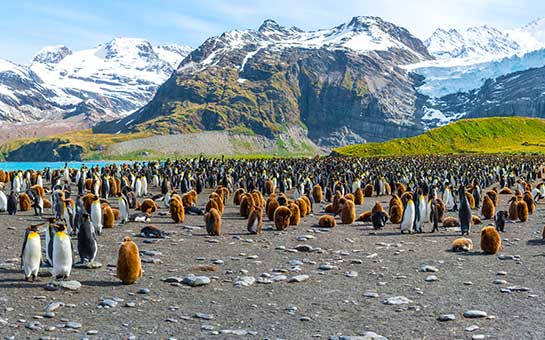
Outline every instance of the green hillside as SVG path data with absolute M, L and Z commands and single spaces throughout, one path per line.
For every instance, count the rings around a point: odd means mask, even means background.
M 362 157 L 371 156 L 431 154 L 464 153 L 498 153 L 531 152 L 545 153 L 545 120 L 536 118 L 510 117 L 491 117 L 493 118 L 469 119 L 461 120 L 442 127 L 433 129 L 415 137 L 396 139 L 386 142 L 351 145 L 334 149 L 337 154 L 348 156 L 358 156 Z

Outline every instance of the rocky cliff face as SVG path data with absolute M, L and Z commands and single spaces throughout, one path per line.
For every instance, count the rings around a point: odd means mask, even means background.
M 401 136 L 413 135 L 423 130 L 414 117 L 416 94 L 408 74 L 397 66 L 431 58 L 423 44 L 404 29 L 373 17 L 357 17 L 348 23 L 326 30 L 307 32 L 294 28 L 285 28 L 268 19 L 258 30 L 227 32 L 220 36 L 209 39 L 182 62 L 175 75 L 159 88 L 153 100 L 142 109 L 127 117 L 112 123 L 96 125 L 94 131 L 112 133 L 144 130 L 156 133 L 180 133 L 204 130 L 226 130 L 244 127 L 269 138 L 291 126 L 300 126 L 314 142 L 327 146 L 337 146 L 352 142 L 379 141 Z
M 9 153 L 5 157 L 6 161 L 66 161 L 77 161 L 82 159 L 82 154 L 84 150 L 81 145 L 70 143 L 57 139 L 46 141 L 39 141 L 26 144 L 15 150 Z

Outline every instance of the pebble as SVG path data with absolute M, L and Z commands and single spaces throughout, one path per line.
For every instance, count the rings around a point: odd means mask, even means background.
M 456 318 L 454 314 L 441 314 L 437 319 L 438 321 L 442 321 L 442 322 L 455 320 Z
M 507 272 L 503 271 L 499 271 L 495 274 L 498 276 L 506 276 L 507 274 Z
M 433 275 L 430 275 L 426 277 L 425 280 L 427 282 L 431 282 L 438 281 L 438 280 L 437 276 Z
M 203 324 L 205 325 L 201 325 L 201 330 L 207 331 L 211 331 L 215 329 L 215 327 L 211 325 Z
M 48 318 L 53 318 L 55 317 L 55 313 L 53 312 L 48 312 L 44 313 L 43 317 Z
M 531 290 L 530 288 L 521 286 L 510 286 L 506 288 L 510 290 L 510 291 L 517 292 L 526 292 Z
M 85 333 L 88 335 L 97 335 L 99 332 L 96 330 L 90 330 Z
M 334 269 L 335 267 L 329 264 L 322 264 L 317 268 L 320 270 L 326 271 Z
M 469 325 L 471 326 L 467 326 L 464 330 L 468 332 L 472 332 L 478 330 L 479 328 L 479 326 L 475 325 Z
M 509 289 L 507 288 L 501 288 L 500 291 L 501 293 L 505 293 L 509 294 L 513 292 Z
M 138 290 L 138 294 L 148 294 L 150 293 L 150 289 L 146 288 L 141 288 Z
M 34 322 L 29 322 L 24 325 L 25 327 L 26 328 L 35 331 L 41 330 L 43 328 L 41 323 L 37 321 L 32 321 Z
M 82 262 L 74 264 L 73 268 L 84 269 L 97 269 L 102 267 L 102 264 L 98 262 Z
M 358 277 L 358 272 L 354 271 L 348 271 L 347 273 L 346 271 L 344 275 L 347 277 L 354 278 L 354 277 Z
M 274 282 L 279 282 L 287 280 L 287 276 L 283 275 L 278 275 L 274 276 L 270 279 Z
M 184 279 L 180 277 L 176 277 L 172 276 L 174 277 L 169 277 L 163 280 L 164 282 L 169 283 L 182 283 Z
M 297 275 L 292 277 L 287 281 L 291 283 L 297 282 L 295 283 L 303 282 L 309 279 L 310 278 L 309 275 Z
M 182 280 L 183 283 L 192 287 L 207 285 L 211 282 L 210 278 L 206 276 L 198 276 L 190 275 L 192 276 L 188 276 L 184 277 L 183 282 Z
M 420 272 L 438 272 L 438 269 L 436 267 L 427 265 L 425 265 L 420 268 Z
M 305 244 L 300 244 L 293 248 L 300 252 L 311 252 L 313 251 L 313 247 L 309 245 Z
M 402 296 L 395 296 L 386 299 L 382 301 L 383 304 L 390 305 L 398 305 L 411 303 L 412 301 L 406 297 Z
M 352 259 L 351 262 L 353 264 L 363 264 L 363 260 L 359 259 Z
M 255 277 L 251 276 L 239 276 L 241 277 L 237 277 L 234 283 L 234 286 L 239 287 L 245 287 L 253 285 L 256 281 Z
M 363 295 L 364 297 L 371 298 L 378 298 L 379 296 L 379 294 L 377 292 L 373 291 L 366 291 Z
M 127 306 L 125 307 L 132 308 L 136 307 L 136 303 L 134 302 L 128 302 L 124 305 Z
M 256 332 L 240 329 L 233 330 L 229 329 L 223 329 L 225 330 L 220 330 L 221 335 L 222 334 L 240 336 L 251 335 L 255 335 L 258 333 Z
M 299 260 L 292 260 L 288 261 L 288 264 L 292 266 L 296 266 L 303 265 L 303 262 Z
M 193 316 L 196 318 L 206 320 L 210 320 L 214 319 L 214 315 L 205 313 L 197 313 Z
M 76 329 L 78 329 L 82 327 L 82 324 L 78 322 L 71 321 L 66 323 L 65 328 Z
M 220 265 L 224 264 L 224 261 L 220 259 L 212 259 L 211 261 L 213 264 Z
M 478 340 L 485 339 L 485 335 L 480 334 L 478 335 L 474 335 L 472 336 L 472 340 Z
M 104 299 L 100 301 L 99 306 L 106 308 L 115 308 L 118 304 L 118 302 L 112 299 Z
M 299 320 L 302 321 L 311 321 L 311 318 L 310 317 L 302 316 L 304 317 L 300 317 Z
M 463 313 L 464 317 L 469 318 L 482 318 L 487 317 L 488 314 L 486 312 L 477 310 L 468 310 Z
M 499 285 L 507 284 L 507 281 L 506 280 L 502 280 L 498 279 L 493 282 L 493 283 Z
M 473 285 L 473 282 L 469 281 L 464 282 L 462 283 L 467 286 L 472 285 Z
M 47 312 L 53 312 L 59 309 L 60 308 L 64 307 L 66 305 L 62 302 L 58 302 L 52 302 L 47 305 L 44 309 Z

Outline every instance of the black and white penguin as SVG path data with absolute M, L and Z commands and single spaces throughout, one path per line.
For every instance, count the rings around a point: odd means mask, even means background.
M 28 227 L 25 233 L 25 237 L 22 248 L 21 259 L 21 265 L 25 276 L 25 280 L 29 280 L 34 281 L 38 274 L 41 262 L 41 247 L 40 236 L 38 230 L 38 225 L 32 225 Z
M 371 215 L 371 219 L 373 226 L 374 229 L 377 230 L 384 228 L 385 225 L 388 219 L 388 218 L 387 214 L 383 211 L 376 211 Z
M 53 267 L 52 272 L 53 277 L 57 279 L 67 279 L 70 275 L 73 263 L 72 256 L 72 246 L 71 242 L 70 237 L 66 232 L 66 225 L 55 225 L 56 232 L 53 239 L 52 252 Z
M 15 215 L 17 210 L 17 205 L 18 203 L 17 198 L 14 191 L 11 191 L 10 195 L 7 198 L 7 210 L 9 215 Z
M 465 235 L 469 235 L 472 219 L 471 209 L 468 200 L 466 196 L 466 191 L 465 187 L 461 184 L 459 191 L 459 199 L 460 203 L 458 215 L 459 215 L 460 227 L 462 232 L 462 236 Z
M 405 232 L 412 233 L 415 220 L 416 216 L 416 210 L 414 202 L 412 199 L 409 199 L 406 204 L 403 213 L 402 221 L 401 222 L 400 229 L 402 234 Z
M 496 229 L 500 232 L 504 232 L 505 225 L 507 217 L 507 212 L 503 210 L 498 210 L 495 215 L 494 218 L 495 225 Z
M 122 193 L 118 193 L 118 208 L 120 212 L 120 223 L 123 224 L 127 223 L 129 218 L 129 205 L 127 199 Z
M 8 199 L 4 192 L 0 190 L 0 212 L 2 212 L 7 211 L 7 207 Z
M 87 263 L 94 262 L 97 254 L 97 245 L 96 234 L 93 226 L 90 220 L 90 216 L 85 213 L 82 217 L 82 222 L 78 232 L 77 239 L 78 243 L 77 244 L 78 253 L 80 257 L 80 263 Z

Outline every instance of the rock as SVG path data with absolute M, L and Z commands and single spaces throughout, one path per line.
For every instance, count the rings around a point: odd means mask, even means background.
M 478 340 L 485 339 L 485 335 L 480 334 L 478 335 L 474 335 L 472 336 L 472 340 Z
M 506 288 L 510 290 L 510 291 L 517 292 L 526 292 L 531 290 L 531 289 L 527 287 L 517 286 L 510 286 Z
M 302 261 L 298 260 L 292 260 L 288 261 L 288 264 L 292 266 L 299 266 L 305 264 Z
M 420 268 L 420 272 L 438 272 L 438 269 L 436 267 L 427 265 L 425 265 Z
M 141 288 L 138 290 L 138 294 L 148 294 L 150 293 L 150 289 L 146 288 Z
M 53 312 L 48 312 L 44 313 L 43 317 L 48 318 L 53 318 L 55 317 L 55 313 Z
M 445 322 L 446 321 L 452 321 L 456 319 L 456 318 L 454 314 L 442 314 L 436 319 L 439 321 Z
M 73 280 L 69 280 L 71 281 L 57 281 L 52 284 L 54 284 L 63 289 L 75 291 L 80 289 L 82 285 L 81 284 L 80 282 Z
M 299 320 L 300 321 L 311 321 L 311 318 L 306 316 L 302 316 L 304 317 L 300 317 Z
M 182 282 L 187 285 L 194 287 L 202 286 L 210 284 L 211 281 L 209 277 L 205 276 L 196 276 L 193 275 L 185 277 L 184 278 Z
M 85 333 L 88 335 L 97 335 L 99 332 L 96 330 L 90 330 Z
M 507 272 L 503 271 L 498 271 L 496 274 L 496 275 L 501 276 L 506 276 L 507 274 Z
M 338 340 L 387 340 L 389 339 L 385 337 L 373 332 L 366 332 L 361 336 L 339 336 Z
M 127 306 L 125 307 L 132 308 L 136 307 L 136 303 L 134 302 L 128 302 L 124 305 Z
M 502 280 L 498 279 L 493 282 L 493 283 L 499 285 L 507 284 L 507 281 L 506 280 Z
M 438 280 L 437 276 L 433 275 L 430 275 L 426 277 L 425 280 L 427 282 L 433 282 Z
M 471 326 L 467 326 L 464 330 L 468 332 L 472 332 L 479 329 L 479 326 L 475 325 L 469 325 Z
M 245 287 L 253 285 L 256 281 L 256 279 L 252 276 L 239 276 L 241 277 L 237 277 L 234 283 L 234 286 L 239 287 Z
M 169 283 L 182 283 L 184 279 L 180 277 L 176 277 L 172 276 L 174 277 L 169 277 L 163 280 L 164 282 Z
M 103 299 L 99 302 L 99 306 L 106 308 L 115 308 L 118 304 L 118 302 L 112 299 Z
M 215 329 L 215 327 L 211 325 L 201 325 L 201 330 L 207 331 L 211 331 Z
M 73 265 L 74 268 L 83 269 L 97 269 L 102 267 L 102 264 L 98 262 L 80 262 Z
M 309 275 L 304 275 L 304 274 L 302 275 L 297 275 L 292 277 L 287 281 L 290 283 L 296 283 L 303 282 L 309 279 L 310 278 Z
M 278 275 L 274 276 L 270 279 L 274 282 L 279 282 L 287 280 L 287 276 L 283 275 Z
M 321 264 L 318 268 L 319 270 L 328 271 L 334 269 L 335 267 L 329 264 Z
M 213 264 L 220 265 L 224 264 L 224 261 L 220 259 L 212 259 L 211 261 Z
M 351 262 L 351 264 L 363 264 L 363 260 L 359 259 L 353 259 L 349 262 Z
M 66 323 L 65 328 L 76 329 L 78 329 L 82 327 L 82 324 L 78 322 L 71 321 Z
M 47 312 L 53 312 L 59 309 L 60 308 L 64 307 L 66 305 L 62 302 L 52 302 L 50 303 L 43 309 Z
M 372 291 L 366 291 L 363 295 L 364 297 L 371 298 L 378 298 L 379 296 L 380 295 L 376 292 Z
M 239 329 L 233 330 L 227 329 L 223 329 L 225 330 L 220 330 L 220 333 L 223 334 L 227 335 L 244 336 L 249 335 L 253 332 L 251 332 L 247 330 Z
M 300 252 L 311 252 L 313 251 L 313 247 L 309 245 L 305 244 L 300 244 L 293 248 Z
M 469 281 L 467 281 L 463 283 L 464 285 L 468 286 L 473 285 L 473 282 Z
M 382 301 L 383 304 L 390 305 L 398 305 L 411 303 L 412 301 L 406 297 L 402 296 L 395 296 L 386 299 Z
M 210 320 L 214 319 L 214 315 L 210 314 L 202 313 L 197 313 L 193 316 L 196 318 L 206 320 Z
M 347 277 L 353 278 L 358 277 L 358 272 L 354 271 L 348 271 L 347 273 L 346 271 L 344 275 Z
M 509 294 L 513 292 L 509 289 L 507 288 L 501 288 L 500 291 L 501 293 L 505 293 Z
M 487 317 L 488 314 L 486 312 L 477 310 L 468 310 L 463 313 L 465 318 L 482 318 Z

